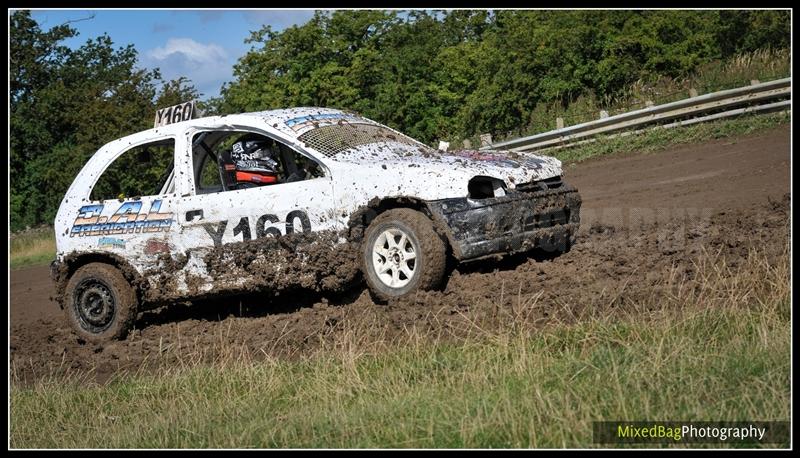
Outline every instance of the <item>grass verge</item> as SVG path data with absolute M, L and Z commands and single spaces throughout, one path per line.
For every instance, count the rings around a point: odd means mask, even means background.
M 753 252 L 746 261 L 733 266 L 711 255 L 696 261 L 696 276 L 617 316 L 587 318 L 571 325 L 559 324 L 540 329 L 512 325 L 495 331 L 476 329 L 475 337 L 457 343 L 434 341 L 411 331 L 401 342 L 388 342 L 378 351 L 365 352 L 357 328 L 344 333 L 341 341 L 309 357 L 293 361 L 273 360 L 257 363 L 234 358 L 211 365 L 188 365 L 153 375 L 137 375 L 118 379 L 104 386 L 93 385 L 80 378 L 43 380 L 26 388 L 12 383 L 10 447 L 164 447 L 592 447 L 592 420 L 788 420 L 790 413 L 790 295 L 788 252 L 776 262 Z
M 11 269 L 17 269 L 37 265 L 46 264 L 55 259 L 56 249 L 55 239 L 52 227 L 43 227 L 10 235 L 10 265 Z
M 791 115 L 785 112 L 760 115 L 751 115 L 735 118 L 702 123 L 668 129 L 650 129 L 640 133 L 626 136 L 608 137 L 598 136 L 596 141 L 558 150 L 543 151 L 544 154 L 551 155 L 567 163 L 576 163 L 590 158 L 619 153 L 636 152 L 645 153 L 658 151 L 674 145 L 696 143 L 716 139 L 740 136 L 786 124 L 791 123 Z

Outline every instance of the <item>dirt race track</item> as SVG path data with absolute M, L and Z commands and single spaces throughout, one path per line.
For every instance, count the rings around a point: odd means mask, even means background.
M 567 181 L 577 186 L 583 196 L 582 221 L 578 242 L 570 252 L 552 260 L 535 256 L 511 256 L 500 261 L 486 260 L 456 267 L 443 291 L 421 293 L 414 298 L 384 305 L 375 305 L 363 285 L 333 298 L 308 293 L 276 298 L 258 297 L 235 298 L 195 304 L 179 304 L 142 315 L 128 339 L 102 346 L 85 343 L 72 334 L 54 301 L 47 265 L 10 272 L 10 349 L 14 376 L 25 382 L 53 373 L 88 370 L 100 382 L 121 371 L 150 365 L 164 367 L 199 358 L 207 360 L 235 354 L 255 360 L 308 353 L 328 344 L 339 345 L 351 329 L 361 329 L 361 342 L 389 340 L 414 328 L 422 334 L 461 337 L 488 323 L 504 326 L 521 317 L 541 323 L 648 302 L 677 277 L 692 278 L 696 256 L 711 251 L 735 266 L 753 247 L 773 258 L 787 249 L 789 222 L 790 126 L 782 126 L 748 136 L 680 146 L 652 154 L 628 154 L 591 160 L 566 168 Z

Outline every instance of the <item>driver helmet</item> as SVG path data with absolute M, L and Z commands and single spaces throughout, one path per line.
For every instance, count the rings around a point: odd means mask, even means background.
M 230 157 L 235 168 L 235 178 L 237 183 L 271 184 L 278 182 L 277 146 L 273 140 L 258 136 L 248 136 L 240 139 L 232 145 Z

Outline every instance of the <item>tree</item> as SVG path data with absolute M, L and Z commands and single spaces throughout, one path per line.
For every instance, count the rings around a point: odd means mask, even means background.
M 47 32 L 42 31 L 27 11 L 15 11 L 11 17 L 10 41 L 11 45 L 11 141 L 11 229 L 48 222 L 52 222 L 63 195 L 80 169 L 98 148 L 109 141 L 151 127 L 156 103 L 178 103 L 182 97 L 196 97 L 198 92 L 184 79 L 168 82 L 158 91 L 157 86 L 161 79 L 159 71 L 137 68 L 137 53 L 132 45 L 114 49 L 112 39 L 106 35 L 88 41 L 78 49 L 72 50 L 60 44 L 63 39 L 77 35 L 75 31 L 66 25 L 58 26 Z

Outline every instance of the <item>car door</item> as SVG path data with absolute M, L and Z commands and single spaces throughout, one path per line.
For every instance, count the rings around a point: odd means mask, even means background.
M 302 232 L 310 232 L 335 228 L 335 218 L 331 218 L 333 201 L 333 187 L 330 173 L 322 169 L 321 176 L 293 182 L 273 184 L 238 190 L 224 190 L 220 184 L 203 183 L 203 173 L 218 167 L 218 152 L 197 142 L 203 133 L 217 134 L 221 131 L 230 136 L 254 131 L 227 127 L 214 128 L 192 129 L 183 138 L 193 140 L 185 145 L 191 158 L 192 170 L 183 175 L 188 179 L 185 194 L 181 196 L 178 215 L 182 248 L 188 250 L 220 247 L 226 244 Z M 277 137 L 258 130 L 259 133 L 279 141 Z M 290 148 L 294 154 L 303 154 L 283 143 L 284 147 Z

